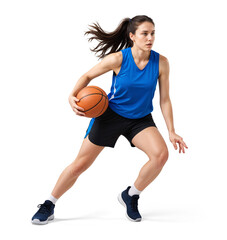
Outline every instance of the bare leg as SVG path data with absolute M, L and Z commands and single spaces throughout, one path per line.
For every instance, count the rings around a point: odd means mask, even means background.
M 57 199 L 61 197 L 67 190 L 71 188 L 76 181 L 80 174 L 89 168 L 99 154 L 104 148 L 103 146 L 99 146 L 94 144 L 90 142 L 90 140 L 86 137 L 83 142 L 78 154 L 75 160 L 68 166 L 65 169 L 61 174 L 52 192 L 52 195 Z
M 168 158 L 168 150 L 165 142 L 161 135 L 156 127 L 148 127 L 137 134 L 132 140 L 133 144 L 138 148 L 145 152 L 149 158 L 149 160 L 142 168 L 139 173 L 139 175 L 136 180 L 134 184 L 136 188 L 140 191 L 142 191 L 158 176 L 162 169 Z

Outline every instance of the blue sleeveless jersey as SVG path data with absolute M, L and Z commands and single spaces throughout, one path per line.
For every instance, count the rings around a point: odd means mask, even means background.
M 120 71 L 117 76 L 114 72 L 113 75 L 112 84 L 110 92 L 108 95 L 109 103 L 109 107 L 118 114 L 124 117 L 132 119 L 136 119 L 141 118 L 147 115 L 153 111 L 153 104 L 152 102 L 156 88 L 158 76 L 159 76 L 159 53 L 151 50 L 149 61 L 143 70 L 140 70 L 135 63 L 132 55 L 131 48 L 128 48 L 121 50 L 123 58 Z

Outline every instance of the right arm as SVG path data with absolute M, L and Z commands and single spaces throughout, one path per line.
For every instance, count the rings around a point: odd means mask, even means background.
M 122 61 L 122 54 L 121 52 L 117 52 L 108 55 L 100 62 L 92 68 L 86 73 L 80 77 L 72 91 L 69 96 L 69 102 L 73 110 L 76 114 L 80 116 L 84 116 L 85 115 L 82 111 L 83 111 L 83 108 L 79 107 L 76 103 L 80 100 L 76 98 L 77 93 L 83 88 L 87 86 L 90 82 L 93 79 L 111 70 L 117 72 L 121 65 Z

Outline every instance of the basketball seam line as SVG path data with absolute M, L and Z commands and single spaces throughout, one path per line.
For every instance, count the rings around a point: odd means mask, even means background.
M 84 111 L 85 113 L 90 110 L 97 106 L 101 101 L 103 98 L 103 94 L 102 97 L 99 101 L 100 102 L 98 102 L 91 108 Z M 96 94 L 92 94 L 90 95 L 94 95 Z M 100 95 L 102 94 L 97 94 Z M 86 96 L 88 96 L 87 94 Z
M 103 109 L 105 109 L 106 103 L 107 100 L 105 98 L 105 103 L 102 109 L 99 113 L 98 116 L 99 116 L 101 112 L 102 114 Z
M 93 88 L 101 92 L 102 95 L 107 99 L 109 98 L 102 93 L 104 92 L 106 94 L 104 90 L 100 90 L 100 89 L 94 86 L 86 86 L 89 88 Z M 97 92 L 96 94 L 98 94 Z
M 87 97 L 87 96 L 96 95 L 100 95 L 106 98 L 106 99 L 108 98 L 104 95 L 99 93 L 90 93 L 92 94 L 87 94 L 87 95 L 79 99 L 80 100 Z
M 99 91 L 103 94 L 103 92 L 98 88 L 94 86 L 86 86 L 89 88 L 94 88 Z

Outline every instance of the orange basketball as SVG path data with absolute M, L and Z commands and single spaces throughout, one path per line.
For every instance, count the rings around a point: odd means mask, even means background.
M 84 109 L 85 117 L 94 118 L 99 116 L 103 114 L 106 110 L 108 106 L 108 98 L 104 90 L 96 86 L 87 86 L 79 91 L 76 97 L 80 100 L 80 101 L 76 103 L 76 104 Z

